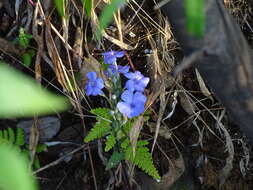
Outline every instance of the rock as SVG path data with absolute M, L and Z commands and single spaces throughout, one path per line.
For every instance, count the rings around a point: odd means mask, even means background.
M 38 118 L 39 139 L 40 143 L 43 143 L 50 140 L 51 139 L 59 132 L 60 128 L 60 121 L 57 117 L 51 117 L 53 116 L 48 117 Z M 24 129 L 25 133 L 25 142 L 27 143 L 29 142 L 30 130 L 32 126 L 33 122 L 33 120 L 28 120 L 24 121 L 20 121 L 17 125 L 18 128 L 20 128 Z

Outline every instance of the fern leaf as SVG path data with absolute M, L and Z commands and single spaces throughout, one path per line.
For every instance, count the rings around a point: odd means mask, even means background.
M 113 152 L 113 153 L 108 162 L 106 168 L 106 170 L 108 170 L 118 165 L 124 158 L 124 154 L 122 153 L 116 152 L 117 151 Z
M 3 130 L 3 139 L 7 140 L 8 142 L 8 131 L 7 130 Z
M 130 145 L 126 150 L 125 155 L 125 159 L 131 162 L 149 175 L 156 179 L 160 179 L 159 173 L 158 172 L 153 163 L 152 156 L 147 147 L 144 146 L 149 142 L 145 141 L 138 141 L 137 144 L 135 155 L 135 157 L 133 153 L 132 148 Z
M 130 146 L 130 142 L 128 138 L 126 138 L 121 144 L 121 148 L 124 149 L 128 149 L 126 148 Z
M 95 108 L 97 109 L 93 109 L 92 108 L 91 113 L 97 116 L 96 119 L 99 120 L 104 120 L 111 121 L 112 117 L 110 113 L 110 109 L 106 108 Z
M 15 140 L 15 136 L 14 131 L 12 128 L 9 128 L 7 129 L 8 133 L 8 141 L 13 144 Z
M 89 133 L 85 138 L 84 140 L 85 142 L 89 142 L 96 139 L 100 138 L 104 136 L 111 130 L 110 123 L 105 121 L 98 121 L 94 126 Z
M 115 139 L 114 135 L 110 134 L 107 139 L 106 143 L 104 144 L 106 144 L 105 148 L 105 152 L 107 152 L 113 148 L 116 143 L 116 137 Z
M 16 133 L 15 145 L 19 146 L 23 146 L 25 144 L 24 135 L 24 130 L 21 128 L 17 128 Z
M 3 132 L 4 131 L 0 130 L 0 139 L 3 139 Z
M 39 169 L 41 166 L 40 165 L 40 161 L 38 156 L 36 154 L 35 156 L 33 165 L 35 169 Z
M 40 153 L 47 150 L 47 145 L 45 144 L 38 144 L 36 148 L 36 153 Z

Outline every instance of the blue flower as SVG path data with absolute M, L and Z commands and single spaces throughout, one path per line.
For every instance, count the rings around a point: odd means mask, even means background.
M 132 91 L 127 90 L 123 92 L 121 96 L 122 101 L 118 102 L 117 107 L 121 113 L 129 118 L 132 118 L 137 116 L 144 112 L 145 102 L 146 104 L 146 98 L 142 93 L 138 92 L 133 93 Z
M 125 73 L 129 72 L 130 67 L 128 66 L 122 66 L 120 65 L 116 66 L 115 64 L 111 64 L 111 66 L 110 64 L 106 72 L 105 73 L 106 75 L 110 77 L 112 73 L 113 74 L 116 74 L 118 72 L 123 74 L 127 74 Z
M 124 56 L 125 54 L 125 52 L 123 51 L 112 51 L 114 50 L 107 52 L 101 54 L 104 56 L 104 63 L 107 64 L 112 64 L 116 62 L 118 57 L 119 58 L 120 58 Z
M 147 86 L 149 82 L 149 78 L 148 77 L 144 77 L 139 71 L 134 71 L 136 72 L 131 72 L 123 74 L 129 79 L 126 83 L 125 86 L 125 88 L 131 91 L 136 91 L 143 92 L 146 87 Z
M 101 95 L 103 93 L 101 89 L 104 88 L 104 83 L 102 78 L 98 78 L 96 72 L 88 72 L 86 75 L 88 79 L 87 83 L 85 88 L 87 96 L 93 95 L 91 96 Z

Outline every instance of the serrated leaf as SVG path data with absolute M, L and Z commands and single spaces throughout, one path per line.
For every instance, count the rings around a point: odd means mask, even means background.
M 13 144 L 15 140 L 15 135 L 13 129 L 9 127 L 7 130 L 8 130 L 8 141 Z
M 204 4 L 204 0 L 185 0 L 185 5 L 186 19 L 187 29 L 189 33 L 197 37 L 199 37 L 203 36 L 204 32 L 205 24 L 205 15 Z
M 110 109 L 106 108 L 94 108 L 96 109 L 92 109 L 91 112 L 93 114 L 97 116 L 97 120 L 103 120 L 107 121 L 105 120 L 109 121 L 113 118 L 112 117 L 110 113 Z
M 124 149 L 128 149 L 126 148 L 130 146 L 130 141 L 127 137 L 121 144 L 121 148 Z
M 47 147 L 47 145 L 45 144 L 38 144 L 36 148 L 36 153 L 42 153 L 40 152 L 46 151 Z
M 124 154 L 122 153 L 117 152 L 113 152 L 113 153 L 108 162 L 106 166 L 106 170 L 108 170 L 118 165 L 124 158 Z
M 28 163 L 20 154 L 14 147 L 10 148 L 11 147 L 4 144 L 1 144 L 0 147 L 0 188 L 4 190 L 12 190 L 16 189 L 21 190 L 36 190 L 37 186 L 33 178 L 31 173 L 28 169 Z
M 113 16 L 113 15 L 116 11 L 118 9 L 127 2 L 125 1 L 127 0 L 112 0 L 110 4 L 106 5 L 102 12 L 100 17 L 99 20 L 99 29 L 96 34 L 96 35 L 99 39 L 101 36 L 101 31 L 105 29 L 108 25 L 111 20 L 112 20 Z
M 116 143 L 116 137 L 115 139 L 114 135 L 110 134 L 107 139 L 106 143 L 104 144 L 106 144 L 105 148 L 105 152 L 107 152 L 113 148 Z
M 16 134 L 15 145 L 19 146 L 23 146 L 25 143 L 25 139 L 24 141 L 25 136 L 24 131 L 22 128 L 17 128 L 16 130 Z
M 37 84 L 35 81 L 21 73 L 11 68 L 4 63 L 0 62 L 0 98 L 1 102 L 0 111 L 0 117 L 6 118 L 15 117 L 32 117 L 35 115 L 43 115 L 52 113 L 56 113 L 58 111 L 62 111 L 68 108 L 69 106 L 67 99 L 60 96 L 55 95 L 47 91 Z
M 85 142 L 89 142 L 96 139 L 100 138 L 104 136 L 111 130 L 110 123 L 109 123 L 105 121 L 98 121 L 91 130 L 85 138 L 84 140 Z
M 160 179 L 160 176 L 158 172 L 153 163 L 152 156 L 147 147 L 144 146 L 147 145 L 148 142 L 144 140 L 143 141 L 139 141 L 138 140 L 136 149 L 135 154 L 134 154 L 131 146 L 128 147 L 125 152 L 125 159 L 131 162 L 145 172 L 151 176 L 156 179 Z

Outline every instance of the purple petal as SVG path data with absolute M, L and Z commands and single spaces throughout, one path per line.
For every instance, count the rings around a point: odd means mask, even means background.
M 104 82 L 102 78 L 98 78 L 95 83 L 95 86 L 100 89 L 104 88 Z
M 144 76 L 139 72 L 141 71 L 135 71 L 134 74 L 135 75 L 134 78 L 138 80 L 141 80 Z
M 101 95 L 103 92 L 102 93 L 101 89 L 97 88 L 93 88 L 92 95 L 94 96 Z
M 132 111 L 131 112 L 131 108 L 130 105 L 123 102 L 119 102 L 117 105 L 117 107 L 122 114 L 127 116 L 128 117 L 129 117 Z
M 131 104 L 133 100 L 133 92 L 132 92 L 128 90 L 127 90 L 123 92 L 121 96 L 121 99 L 126 103 Z
M 115 53 L 115 51 L 111 50 L 113 51 L 110 51 L 102 53 L 103 56 L 113 56 Z
M 107 64 L 112 64 L 116 62 L 116 57 L 114 56 L 107 56 L 109 57 L 104 57 L 104 63 Z
M 135 78 L 135 74 L 131 72 L 124 74 L 125 77 L 129 79 L 134 79 Z
M 128 80 L 125 85 L 125 88 L 130 91 L 133 92 L 135 89 L 134 81 L 132 80 Z
M 91 81 L 95 81 L 97 77 L 96 72 L 88 72 L 86 75 L 89 80 Z
M 139 92 L 135 92 L 135 94 L 133 96 L 133 103 L 136 104 L 145 104 L 147 98 L 146 97 L 146 96 Z
M 139 104 L 135 105 L 135 106 L 132 110 L 131 114 L 130 114 L 129 118 L 135 117 L 139 115 L 144 112 L 144 104 Z
M 85 92 L 86 90 L 86 95 L 89 96 L 92 94 L 92 87 L 89 83 L 86 85 Z
M 119 65 L 118 67 L 118 71 L 123 74 L 125 74 L 129 72 L 130 67 L 128 66 L 123 66 Z
M 117 51 L 119 52 L 114 52 L 116 57 L 119 58 L 123 57 L 125 55 L 125 51 Z

